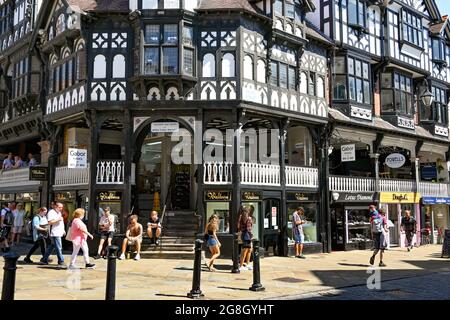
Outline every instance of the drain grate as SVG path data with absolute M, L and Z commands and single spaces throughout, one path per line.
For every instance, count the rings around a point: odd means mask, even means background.
M 299 283 L 308 281 L 309 280 L 305 280 L 292 277 L 284 277 L 282 278 L 278 278 L 273 280 L 283 282 L 290 283 Z

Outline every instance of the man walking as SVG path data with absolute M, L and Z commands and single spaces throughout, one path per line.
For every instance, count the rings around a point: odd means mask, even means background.
M 414 235 L 416 232 L 416 221 L 411 215 L 411 211 L 409 210 L 405 210 L 405 215 L 406 216 L 402 217 L 401 224 L 401 231 L 405 233 L 406 238 L 407 242 L 407 248 L 408 252 L 413 249 L 413 239 Z
M 5 252 L 9 251 L 9 244 L 8 240 L 14 220 L 13 212 L 12 211 L 13 206 L 11 203 L 2 204 L 4 205 L 1 211 L 0 225 L 1 229 L 0 236 L 0 241 L 3 245 L 2 251 Z
M 49 264 L 48 258 L 53 252 L 55 249 L 58 260 L 58 266 L 64 269 L 67 267 L 64 263 L 64 257 L 62 253 L 62 237 L 66 235 L 63 218 L 62 216 L 63 204 L 59 202 L 57 202 L 54 207 L 54 209 L 50 210 L 47 215 L 48 224 L 51 226 L 50 237 L 51 239 L 51 243 L 47 249 L 44 258 L 40 261 L 44 264 Z
M 306 258 L 303 254 L 304 235 L 303 228 L 303 224 L 305 224 L 307 220 L 304 220 L 304 209 L 300 206 L 294 213 L 292 218 L 294 238 L 295 242 L 295 246 L 296 258 L 306 259 L 304 258 Z
M 372 256 L 370 259 L 370 264 L 373 265 L 375 261 L 376 256 L 380 251 L 380 261 L 379 266 L 384 267 L 386 266 L 383 261 L 383 256 L 386 245 L 384 240 L 383 233 L 385 230 L 387 223 L 386 218 L 380 214 L 375 210 L 376 213 L 372 215 L 370 219 L 371 229 L 373 237 L 374 243 L 374 251 Z

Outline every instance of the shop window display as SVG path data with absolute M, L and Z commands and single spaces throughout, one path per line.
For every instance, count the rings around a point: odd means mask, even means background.
M 317 203 L 290 203 L 287 208 L 288 214 L 288 233 L 289 243 L 293 243 L 293 230 L 292 226 L 293 226 L 292 222 L 293 214 L 297 209 L 299 207 L 303 207 L 305 211 L 305 219 L 307 223 L 303 225 L 303 230 L 305 237 L 305 243 L 312 243 L 317 242 Z
M 230 220 L 229 222 L 230 214 L 230 206 L 229 202 L 208 202 L 206 206 L 206 222 L 207 220 L 208 222 L 211 215 L 216 214 L 219 218 L 219 228 L 218 232 L 221 233 L 229 233 L 230 227 Z
M 347 236 L 348 238 L 347 243 L 371 241 L 370 216 L 369 209 L 360 209 L 354 208 L 356 209 L 350 209 L 346 210 L 347 226 Z

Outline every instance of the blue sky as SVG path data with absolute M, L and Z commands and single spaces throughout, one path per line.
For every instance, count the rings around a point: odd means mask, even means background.
M 444 16 L 445 15 L 450 15 L 450 1 L 448 0 L 436 0 L 436 2 L 439 8 L 440 13 Z

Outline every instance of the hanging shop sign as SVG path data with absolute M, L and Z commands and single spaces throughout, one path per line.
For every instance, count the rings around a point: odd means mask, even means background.
M 349 202 L 353 203 L 356 202 L 371 203 L 376 201 L 376 195 L 374 192 L 370 192 L 348 193 L 343 193 L 333 192 L 332 194 L 334 202 Z
M 179 132 L 179 123 L 177 122 L 153 122 L 151 125 L 151 132 L 154 133 L 174 133 Z
M 231 192 L 229 191 L 206 191 L 205 194 L 205 201 L 231 201 Z
M 422 203 L 425 204 L 445 204 L 450 205 L 450 198 L 431 197 L 430 197 L 422 197 Z
M 288 192 L 286 196 L 287 196 L 287 201 L 318 201 L 318 195 L 315 193 L 310 193 L 292 192 Z
M 385 162 L 386 165 L 391 168 L 400 168 L 406 163 L 406 159 L 404 155 L 398 153 L 394 153 L 387 156 Z
M 99 192 L 98 197 L 99 200 L 103 202 L 110 202 L 121 201 L 122 199 L 122 194 L 119 192 L 113 191 L 109 191 L 107 192 Z
M 68 168 L 87 168 L 87 149 L 81 149 L 69 148 L 68 151 Z
M 437 180 L 437 168 L 435 163 L 433 164 L 422 164 L 420 170 L 422 180 L 428 181 Z
M 420 193 L 415 193 L 411 192 L 403 193 L 399 192 L 395 193 L 385 192 L 381 192 L 380 195 L 380 203 L 419 203 L 421 197 Z
M 48 179 L 48 167 L 30 167 L 29 172 L 29 180 L 32 181 L 47 181 Z
M 351 144 L 349 145 L 342 145 L 341 148 L 341 162 L 346 162 L 355 161 L 356 159 L 356 146 L 355 144 Z
M 245 201 L 261 201 L 262 199 L 262 193 L 258 192 L 243 192 L 242 195 L 242 200 Z
M 76 193 L 74 192 L 60 192 L 55 194 L 55 201 L 59 201 L 63 202 L 66 201 L 70 201 L 76 199 Z

